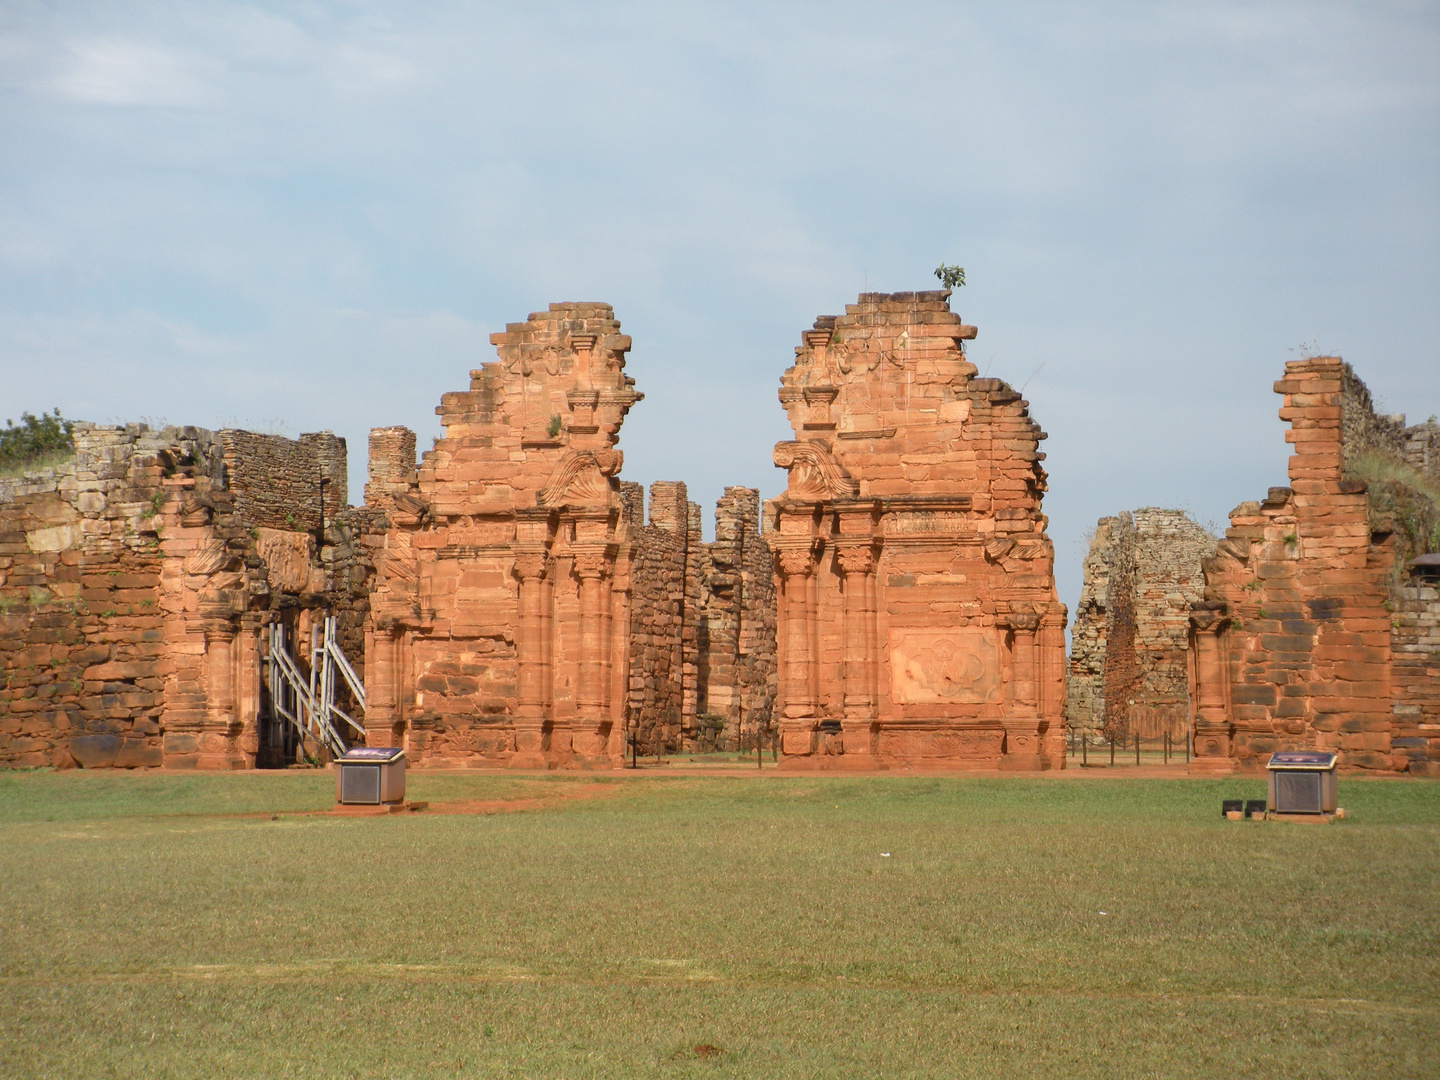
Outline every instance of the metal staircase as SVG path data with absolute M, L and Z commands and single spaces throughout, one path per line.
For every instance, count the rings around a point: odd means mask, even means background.
M 364 687 L 340 648 L 337 638 L 337 618 L 326 615 L 321 626 L 312 626 L 309 672 L 304 675 L 288 649 L 286 628 L 280 623 L 270 624 L 268 644 L 268 687 L 274 713 L 289 722 L 303 739 L 308 738 L 325 747 L 333 757 L 339 757 L 348 749 L 336 721 L 342 721 L 364 739 L 365 729 L 336 704 L 337 691 L 342 678 L 361 711 L 366 707 Z

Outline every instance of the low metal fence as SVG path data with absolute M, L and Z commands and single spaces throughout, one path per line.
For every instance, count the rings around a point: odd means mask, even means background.
M 1104 731 L 1067 728 L 1067 758 L 1083 767 L 1118 767 L 1148 765 L 1170 765 L 1190 762 L 1190 734 L 1188 728 L 1182 731 L 1163 730 L 1158 735 L 1144 736 L 1138 731 Z

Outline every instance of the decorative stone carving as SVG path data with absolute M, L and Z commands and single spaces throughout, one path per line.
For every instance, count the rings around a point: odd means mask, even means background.
M 822 445 L 805 442 L 781 442 L 775 447 L 772 457 L 778 467 L 789 470 L 789 497 L 798 501 L 820 501 L 837 498 L 853 498 L 859 493 L 856 483 Z
M 986 704 L 999 700 L 1000 674 L 999 651 L 992 631 L 976 628 L 958 628 L 949 630 L 893 630 L 890 645 L 893 699 L 900 704 L 925 704 L 948 703 Z
M 1044 437 L 1017 393 L 997 379 L 977 379 L 959 344 L 975 334 L 947 309 L 948 292 L 864 294 L 840 316 L 818 319 L 783 378 L 779 396 L 797 437 L 775 446 L 774 462 L 789 472 L 787 492 L 774 502 L 768 536 L 781 584 L 777 632 L 783 677 L 778 698 L 784 767 L 867 768 L 914 760 L 982 761 L 993 767 L 1063 767 L 1063 608 L 1054 593 L 1053 556 L 1039 504 L 1047 483 L 1037 445 Z

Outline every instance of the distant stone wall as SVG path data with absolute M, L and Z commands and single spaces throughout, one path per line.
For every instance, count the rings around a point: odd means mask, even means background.
M 1085 579 L 1072 640 L 1067 716 L 1071 727 L 1156 737 L 1166 732 L 1182 736 L 1188 723 L 1187 646 L 1190 607 L 1203 596 L 1202 560 L 1212 556 L 1217 540 L 1182 511 L 1149 507 L 1099 520 L 1084 568 Z
M 751 744 L 771 730 L 776 681 L 774 566 L 772 554 L 760 534 L 760 503 L 758 490 L 729 486 L 717 504 L 715 541 L 704 546 L 704 573 L 701 594 L 698 670 L 699 715 L 724 724 L 717 728 L 700 727 L 705 736 L 725 750 Z
M 687 588 L 687 568 L 691 555 L 685 484 L 661 481 L 651 485 L 649 524 L 643 524 L 643 513 L 632 528 L 636 553 L 631 575 L 632 595 L 628 677 L 630 722 L 643 750 L 677 749 L 685 723 L 684 691 L 687 643 L 693 648 L 696 599 Z
M 1068 726 L 1073 729 L 1100 729 L 1104 719 L 1104 669 L 1108 643 L 1109 589 L 1111 558 L 1117 541 L 1113 533 L 1122 526 L 1120 517 L 1102 517 L 1098 522 L 1082 567 L 1082 587 L 1071 632 L 1071 646 L 1067 685 L 1066 714 Z
M 1391 645 L 1392 665 L 1393 722 L 1391 753 L 1409 760 L 1406 770 L 1423 775 L 1440 775 L 1440 588 L 1416 583 L 1402 589 L 1397 612 L 1392 617 Z
M 367 482 L 364 491 L 364 502 L 367 507 L 382 509 L 392 506 L 395 496 L 409 493 L 413 489 L 417 462 L 415 433 L 404 427 L 373 428 L 369 434 L 368 447 Z
M 629 684 L 629 716 L 643 752 L 733 749 L 770 730 L 776 679 L 773 559 L 759 532 L 759 493 L 753 489 L 730 486 L 716 506 L 716 541 L 703 542 L 699 506 L 688 501 L 684 483 L 663 481 L 651 485 L 649 524 L 634 530 L 636 558 L 632 572 Z
M 224 430 L 218 436 L 223 447 L 227 489 L 234 495 L 237 513 L 256 526 L 316 533 L 321 526 L 321 491 L 324 487 L 323 513 L 328 522 L 346 505 L 348 480 L 345 441 L 329 432 L 304 434 L 297 440 L 239 430 Z

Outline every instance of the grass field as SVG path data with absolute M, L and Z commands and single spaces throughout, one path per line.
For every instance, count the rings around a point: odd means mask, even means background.
M 1264 782 L 1069 778 L 545 777 L 411 774 L 410 797 L 432 801 L 432 811 L 379 818 L 317 816 L 334 797 L 328 774 L 294 773 L 202 776 L 28 773 L 0 776 L 0 983 L 0 1076 L 133 1077 L 1368 1077 L 1440 1075 L 1440 783 L 1341 781 L 1341 801 L 1354 816 L 1328 827 L 1220 821 L 1222 797 L 1260 797 Z M 456 799 L 514 812 L 435 813 Z

